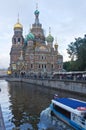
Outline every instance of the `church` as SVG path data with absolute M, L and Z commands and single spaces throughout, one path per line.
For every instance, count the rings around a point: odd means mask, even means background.
M 49 27 L 49 35 L 47 36 L 45 36 L 44 31 L 42 27 L 42 25 L 39 20 L 39 13 L 40 13 L 38 9 L 36 9 L 34 13 L 35 17 L 35 21 L 32 25 L 28 34 L 24 37 L 23 34 L 23 27 L 18 18 L 17 22 L 14 26 L 14 33 L 12 39 L 12 45 L 10 53 L 10 65 L 9 69 L 13 75 L 20 75 L 37 76 L 42 76 L 46 77 L 51 75 L 55 72 L 59 72 L 63 70 L 63 56 L 59 53 L 58 49 L 58 45 L 56 40 L 54 44 L 54 38 L 51 34 L 51 30 Z

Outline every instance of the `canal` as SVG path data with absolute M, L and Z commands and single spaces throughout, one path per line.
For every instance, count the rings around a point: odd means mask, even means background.
M 2 109 L 4 119 L 6 130 L 11 130 L 16 127 L 19 129 L 17 130 L 38 130 L 38 125 L 40 117 L 40 113 L 47 108 L 48 108 L 52 98 L 53 98 L 53 96 L 56 92 L 59 96 L 60 97 L 71 97 L 79 99 L 86 101 L 86 95 L 82 95 L 74 93 L 67 92 L 60 90 L 54 90 L 38 86 L 24 83 L 18 82 L 7 82 L 4 80 L 0 80 L 0 86 L 1 90 L 0 95 L 0 102 Z M 69 126 L 65 127 L 64 126 L 64 130 L 72 130 L 72 128 L 69 128 Z M 55 130 L 57 130 L 57 128 L 52 129 Z

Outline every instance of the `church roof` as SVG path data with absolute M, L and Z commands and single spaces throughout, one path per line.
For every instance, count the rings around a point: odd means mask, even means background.
M 54 40 L 53 36 L 50 34 L 46 37 L 46 41 L 49 42 L 53 42 Z
M 37 15 L 39 15 L 39 11 L 37 10 L 35 10 L 34 14 Z
M 14 29 L 19 28 L 21 28 L 22 30 L 23 26 L 18 22 L 14 25 Z
M 17 23 L 14 25 L 14 29 L 18 28 L 22 29 L 23 27 L 21 23 L 19 21 L 19 13 L 18 16 Z
M 31 31 L 26 37 L 27 41 L 30 40 L 34 40 L 35 37 L 33 33 Z
M 54 40 L 53 36 L 51 34 L 51 28 L 49 26 L 49 34 L 46 38 L 46 41 L 52 43 Z

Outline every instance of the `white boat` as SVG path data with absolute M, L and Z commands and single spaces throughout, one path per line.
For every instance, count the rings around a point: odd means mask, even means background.
M 69 125 L 76 129 L 77 130 L 86 130 L 86 102 L 79 100 L 71 98 L 59 98 L 55 96 L 54 100 L 53 98 L 50 106 L 51 110 L 51 112 L 56 116 L 65 122 Z

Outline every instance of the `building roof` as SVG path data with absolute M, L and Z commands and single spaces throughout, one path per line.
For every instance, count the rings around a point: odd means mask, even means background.
M 86 107 L 86 102 L 85 102 L 78 100 L 70 98 L 59 98 L 55 99 L 55 101 L 59 101 L 58 102 L 63 104 L 74 109 L 77 109 L 79 107 Z
M 21 28 L 19 29 L 23 29 L 23 27 L 21 23 L 19 21 L 19 13 L 18 16 L 17 22 L 14 26 L 14 29 Z
M 49 42 L 53 42 L 54 40 L 53 36 L 50 34 L 46 37 L 46 41 Z
M 27 41 L 30 40 L 34 40 L 35 38 L 34 34 L 31 32 L 27 35 L 26 39 Z
M 14 25 L 14 29 L 19 28 L 21 28 L 22 30 L 23 26 L 18 22 Z

